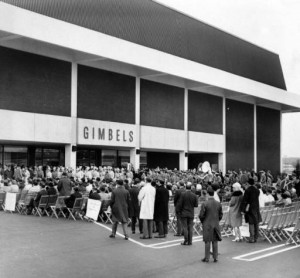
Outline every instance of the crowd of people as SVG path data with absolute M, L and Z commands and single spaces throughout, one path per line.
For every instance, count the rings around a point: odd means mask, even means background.
M 153 237 L 153 232 L 157 233 L 156 238 L 164 238 L 168 235 L 169 206 L 170 202 L 174 203 L 177 224 L 175 236 L 184 236 L 183 245 L 192 245 L 194 213 L 194 208 L 201 204 L 199 217 L 203 225 L 203 238 L 206 244 L 204 263 L 209 260 L 210 242 L 213 248 L 214 261 L 217 262 L 217 241 L 221 240 L 220 231 L 218 224 L 222 217 L 222 209 L 221 202 L 228 202 L 230 224 L 234 231 L 236 242 L 243 240 L 239 227 L 242 225 L 243 215 L 249 224 L 250 243 L 256 243 L 258 236 L 258 225 L 261 220 L 260 215 L 260 208 L 272 203 L 281 206 L 287 206 L 291 204 L 292 200 L 300 197 L 300 183 L 299 176 L 284 174 L 274 177 L 270 171 L 252 171 L 238 170 L 225 173 L 212 171 L 204 172 L 198 169 L 184 171 L 164 169 L 144 169 L 136 171 L 131 167 L 124 168 L 102 167 L 84 167 L 80 166 L 75 169 L 61 166 L 57 167 L 44 166 L 28 167 L 18 165 L 13 166 L 0 167 L 0 191 L 18 193 L 25 190 L 29 193 L 38 193 L 28 205 L 27 210 L 29 214 L 38 204 L 42 195 L 53 195 L 68 196 L 65 200 L 67 207 L 72 208 L 76 198 L 80 198 L 84 193 L 91 199 L 109 201 L 112 213 L 112 229 L 111 238 L 115 237 L 119 223 L 122 224 L 125 239 L 129 238 L 127 229 L 129 219 L 131 219 L 131 231 L 134 235 L 137 222 L 141 239 L 148 239 Z

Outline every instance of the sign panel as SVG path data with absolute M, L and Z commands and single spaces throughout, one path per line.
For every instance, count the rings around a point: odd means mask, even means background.
M 101 205 L 101 201 L 98 200 L 88 199 L 86 215 L 85 216 L 92 219 L 96 221 L 98 218 L 99 213 L 100 211 Z
M 78 144 L 89 145 L 117 146 L 126 147 L 135 147 L 136 141 L 136 127 L 135 125 L 119 123 L 93 120 L 82 119 L 78 119 L 78 136 L 77 140 Z
M 16 201 L 16 193 L 11 193 L 7 192 L 6 194 L 5 203 L 5 210 L 11 211 L 15 211 Z

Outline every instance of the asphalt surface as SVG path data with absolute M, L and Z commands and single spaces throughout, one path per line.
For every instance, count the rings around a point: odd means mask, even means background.
M 104 227 L 90 222 L 32 216 L 25 216 L 7 213 L 0 211 L 0 278 L 71 277 L 132 277 L 186 277 L 245 277 L 300 278 L 299 262 L 300 248 L 289 249 L 291 246 L 272 245 L 262 239 L 255 244 L 231 242 L 232 238 L 224 238 L 219 245 L 219 263 L 201 263 L 204 253 L 204 245 L 200 238 L 196 239 L 192 246 L 180 246 L 180 239 L 171 234 L 165 239 L 153 239 L 143 240 L 139 239 L 140 234 L 130 235 L 131 240 L 127 241 L 119 235 L 114 239 L 109 239 L 110 231 Z M 282 249 L 286 252 L 269 255 Z M 243 255 L 242 260 L 233 258 Z M 117 231 L 122 232 L 120 225 Z

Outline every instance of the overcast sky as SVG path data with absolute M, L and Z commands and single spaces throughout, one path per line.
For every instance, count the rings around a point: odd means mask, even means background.
M 244 1 L 231 0 L 159 0 L 159 2 L 183 12 L 218 28 L 279 54 L 288 91 L 294 93 L 300 94 L 300 0 L 242 0 Z M 300 125 L 300 113 L 294 113 L 283 115 L 282 137 L 283 146 L 282 153 L 289 156 L 300 156 L 300 133 L 299 129 Z

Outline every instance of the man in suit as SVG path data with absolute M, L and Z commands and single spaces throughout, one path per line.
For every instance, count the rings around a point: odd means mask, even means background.
M 169 212 L 168 208 L 169 202 L 169 192 L 164 186 L 164 181 L 161 179 L 159 179 L 156 184 L 157 185 L 156 190 L 154 209 L 154 220 L 156 221 L 158 228 L 158 232 L 159 232 L 158 236 L 155 236 L 155 238 L 165 238 L 168 232 L 168 226 Z
M 183 228 L 184 236 L 184 241 L 180 244 L 183 245 L 192 245 L 193 228 L 194 212 L 194 208 L 199 206 L 198 205 L 198 199 L 197 195 L 192 192 L 191 191 L 191 185 L 189 182 L 186 186 L 186 191 L 182 193 L 179 200 L 177 205 L 176 210 L 180 216 Z
M 203 240 L 205 243 L 205 256 L 202 260 L 202 262 L 209 262 L 210 254 L 210 247 L 212 244 L 214 262 L 218 262 L 218 241 L 221 241 L 221 234 L 219 225 L 219 221 L 221 220 L 223 215 L 222 208 L 221 204 L 214 199 L 214 190 L 209 186 L 207 190 L 209 196 L 207 201 L 204 202 L 201 208 L 199 218 L 202 223 L 203 227 Z
M 113 225 L 112 226 L 112 232 L 110 236 L 110 238 L 115 238 L 116 230 L 117 232 L 117 227 L 119 222 L 122 224 L 125 240 L 128 240 L 128 236 L 126 226 L 127 228 L 128 218 L 128 212 L 130 201 L 130 196 L 129 192 L 125 189 L 123 182 L 123 180 L 118 180 L 117 183 L 118 187 L 112 192 L 111 202 L 112 216 Z
M 248 186 L 248 187 L 245 192 L 244 195 L 241 208 L 242 213 L 245 215 L 245 221 L 250 224 L 249 225 L 249 229 L 250 237 L 249 243 L 254 243 L 256 242 L 258 238 L 259 232 L 258 226 L 262 219 L 261 219 L 259 203 L 259 199 L 260 191 L 255 187 L 254 182 L 255 184 L 254 179 L 250 178 L 249 177 Z
M 181 218 L 179 211 L 177 214 L 177 210 L 176 207 L 180 198 L 181 195 L 184 191 L 185 193 L 185 185 L 183 181 L 180 181 L 179 184 L 179 189 L 176 190 L 174 197 L 174 205 L 176 212 L 177 225 L 176 234 L 173 235 L 176 236 L 182 236 L 183 232 Z
M 135 234 L 135 230 L 136 222 L 139 221 L 139 229 L 140 235 L 143 231 L 143 220 L 139 219 L 140 208 L 139 203 L 138 197 L 139 191 L 138 185 L 140 181 L 137 177 L 134 181 L 134 183 L 130 189 L 129 190 L 131 202 L 130 205 L 131 206 L 130 213 L 132 215 L 130 215 L 132 223 L 131 227 L 132 233 L 133 234 Z
M 58 184 L 57 188 L 59 192 L 60 196 L 71 196 L 72 184 L 70 180 L 67 176 L 67 174 L 65 171 L 62 175 L 62 177 Z

